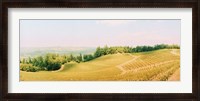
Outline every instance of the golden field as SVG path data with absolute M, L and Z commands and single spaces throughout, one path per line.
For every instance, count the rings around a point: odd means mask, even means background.
M 179 81 L 180 79 L 180 49 L 161 49 L 159 50 L 151 51 L 147 52 L 133 53 L 121 53 L 106 55 L 87 62 L 75 63 L 77 62 L 72 62 L 64 64 L 60 69 L 61 70 L 53 71 L 48 71 L 30 72 L 20 71 L 20 81 Z

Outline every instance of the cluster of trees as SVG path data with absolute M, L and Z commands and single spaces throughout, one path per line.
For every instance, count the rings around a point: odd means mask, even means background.
M 20 70 L 30 72 L 36 72 L 40 70 L 40 68 L 32 65 L 33 64 L 24 64 L 20 63 Z
M 33 71 L 33 72 L 41 70 L 48 70 L 46 71 L 58 70 L 61 66 L 63 64 L 71 61 L 75 61 L 79 63 L 80 62 L 82 61 L 82 57 L 81 53 L 80 56 L 76 56 L 76 57 L 71 54 L 70 56 L 64 55 L 60 56 L 62 55 L 49 53 L 44 56 L 39 56 L 34 58 L 30 58 L 30 57 L 27 59 L 23 58 L 25 59 L 20 60 L 20 65 L 21 63 L 20 69 L 23 71 Z M 28 69 L 26 68 L 35 68 L 33 69 Z M 34 70 L 35 69 L 37 70 Z
M 101 48 L 102 47 L 97 47 L 96 52 L 95 50 L 94 54 L 87 54 L 83 55 L 81 54 L 77 56 L 73 56 L 71 53 L 68 57 L 68 55 L 62 55 L 62 56 L 58 54 L 46 54 L 44 57 L 40 56 L 33 58 L 24 59 L 20 60 L 20 69 L 23 71 L 28 71 L 35 72 L 41 70 L 48 70 L 46 71 L 58 70 L 61 66 L 61 65 L 66 63 L 69 62 L 74 61 L 78 63 L 83 62 L 89 61 L 102 56 L 104 55 L 120 53 L 132 53 L 143 52 L 156 50 L 161 49 L 177 49 L 181 48 L 177 45 L 173 45 L 159 44 L 161 45 L 149 46 L 139 46 L 135 47 L 123 46 L 119 46 L 111 47 L 105 46 Z
M 143 52 L 156 50 L 161 49 L 179 49 L 181 48 L 177 45 L 172 45 L 162 44 L 158 44 L 160 45 L 150 46 L 141 46 L 133 47 L 125 46 L 121 47 L 123 46 L 118 46 L 112 47 L 104 46 L 103 48 L 99 47 L 98 46 L 94 54 L 93 55 L 91 54 L 85 56 L 86 59 L 83 61 L 89 61 L 95 58 L 97 58 L 101 56 L 110 54 L 123 53 L 132 53 Z
M 156 50 L 161 49 L 179 49 L 181 48 L 177 45 L 171 45 L 163 44 L 159 44 L 161 45 L 149 46 L 138 46 L 134 48 L 133 47 L 131 52 L 133 53 L 136 52 L 143 52 Z

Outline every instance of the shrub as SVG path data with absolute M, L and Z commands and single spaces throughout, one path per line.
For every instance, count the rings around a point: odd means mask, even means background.
M 20 66 L 20 70 L 30 72 L 36 72 L 40 70 L 40 68 L 32 65 L 33 64 L 22 64 L 21 62 Z

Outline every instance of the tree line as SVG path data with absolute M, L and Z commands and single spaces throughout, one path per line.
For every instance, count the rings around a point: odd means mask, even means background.
M 177 45 L 172 45 L 162 44 L 158 44 L 160 45 L 150 46 L 138 46 L 134 47 L 124 46 L 118 46 L 110 47 L 106 46 L 102 47 L 97 47 L 95 52 L 92 54 L 83 54 L 85 55 L 80 54 L 77 56 L 71 55 L 73 54 L 67 55 L 61 55 L 57 54 L 49 53 L 44 56 L 40 56 L 33 58 L 24 59 L 20 60 L 20 70 L 24 71 L 33 72 L 39 71 L 42 70 L 49 71 L 58 70 L 61 66 L 62 65 L 69 62 L 73 61 L 78 63 L 82 62 L 86 62 L 102 56 L 110 54 L 123 53 L 133 53 L 151 51 L 161 49 L 179 49 L 181 48 Z
M 93 59 L 97 58 L 101 56 L 110 54 L 123 53 L 131 53 L 144 52 L 156 50 L 161 49 L 179 49 L 181 48 L 177 45 L 173 45 L 161 44 L 157 44 L 159 45 L 151 46 L 144 46 L 146 45 L 142 46 L 131 47 L 127 46 L 117 46 L 111 47 L 105 46 L 101 48 L 102 47 L 97 47 L 95 52 L 93 53 L 95 54 L 92 54 L 84 55 L 84 61 L 89 61 Z
M 20 60 L 20 70 L 25 71 L 32 72 L 41 71 L 39 70 L 47 71 L 51 71 L 60 69 L 61 65 L 65 64 L 65 63 L 73 61 L 78 62 L 76 63 L 82 62 L 82 57 L 81 53 L 79 56 L 73 56 L 72 54 L 68 56 L 66 55 L 62 55 L 51 53 L 49 53 L 44 56 L 39 56 L 34 58 L 30 58 L 30 57 L 27 59 L 24 58 Z

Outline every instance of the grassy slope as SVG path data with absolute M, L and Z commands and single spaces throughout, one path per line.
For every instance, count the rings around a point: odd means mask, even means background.
M 130 54 L 121 54 L 107 55 L 88 62 L 80 63 L 73 63 L 73 62 L 65 64 L 65 68 L 61 71 L 57 72 L 44 71 L 36 72 L 25 72 L 21 71 L 20 74 L 20 80 L 30 81 L 34 80 L 35 81 L 45 80 L 47 81 L 70 80 L 74 81 L 75 80 L 167 80 L 176 70 L 180 68 L 179 64 L 179 56 L 177 56 L 171 53 L 172 50 L 164 49 L 162 50 L 155 51 L 149 52 L 144 52 L 135 54 L 134 53 L 132 57 Z M 121 74 L 121 70 L 118 68 L 116 66 L 132 59 L 133 59 L 133 56 L 139 56 L 136 63 L 136 60 L 131 63 L 123 66 L 128 72 L 126 74 L 122 75 Z M 164 65 L 152 67 L 150 68 L 146 68 L 145 65 L 153 64 L 155 63 L 167 61 L 172 59 L 176 59 L 177 61 L 172 62 L 164 64 Z M 141 67 L 145 68 L 136 72 L 130 70 L 134 70 L 136 68 L 141 68 Z M 180 54 L 178 49 L 176 53 Z M 179 76 L 181 75 L 177 75 L 175 76 Z M 174 78 L 176 77 L 172 77 L 172 79 Z M 140 66 L 143 65 L 145 66 Z
M 101 80 L 111 78 L 113 78 L 113 75 L 116 75 L 120 73 L 121 71 L 115 66 L 117 65 L 124 62 L 130 60 L 132 57 L 130 55 L 124 54 L 115 54 L 113 55 L 107 55 L 96 59 L 88 62 L 80 63 L 75 63 L 73 62 L 65 64 L 65 67 L 63 71 L 57 72 L 42 71 L 38 72 L 22 72 L 21 70 L 20 77 L 21 75 L 20 79 L 23 80 L 62 80 L 83 80 L 81 79 L 90 80 Z

